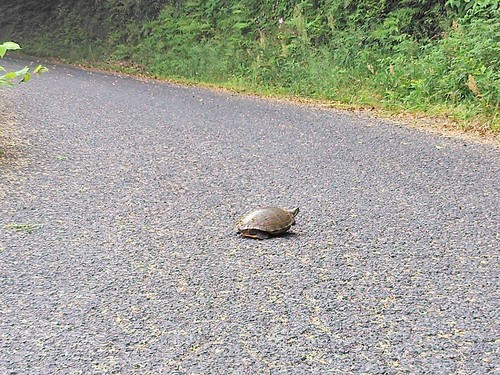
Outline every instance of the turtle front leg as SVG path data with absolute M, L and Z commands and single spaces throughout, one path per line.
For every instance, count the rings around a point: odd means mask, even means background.
M 261 239 L 259 240 L 267 239 L 271 238 L 271 235 L 267 232 L 258 230 L 254 230 L 255 234 L 254 232 L 255 238 Z
M 247 230 L 239 232 L 242 236 L 261 240 L 270 238 L 272 236 L 268 232 L 262 231 L 255 229 L 249 229 L 251 230 Z

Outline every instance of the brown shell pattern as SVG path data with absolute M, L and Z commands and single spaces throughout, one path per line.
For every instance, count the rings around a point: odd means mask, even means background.
M 249 213 L 242 218 L 237 225 L 238 231 L 241 232 L 247 231 L 252 229 L 267 232 L 273 234 L 277 234 L 285 232 L 295 223 L 295 217 L 293 213 L 276 207 L 261 207 Z

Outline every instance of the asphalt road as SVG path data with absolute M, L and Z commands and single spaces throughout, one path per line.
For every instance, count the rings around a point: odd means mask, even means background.
M 49 73 L 13 90 L 0 90 L 4 151 L 0 164 L 0 374 L 425 374 L 499 374 L 499 151 L 492 146 L 440 136 L 352 114 L 93 72 L 52 65 Z M 263 204 L 302 209 L 291 235 L 264 241 L 241 238 L 234 233 L 233 224 L 245 211 Z M 22 63 L 12 61 L 1 64 L 12 68 Z

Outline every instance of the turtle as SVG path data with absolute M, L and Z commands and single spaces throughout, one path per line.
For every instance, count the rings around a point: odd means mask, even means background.
M 289 230 L 291 226 L 295 224 L 295 218 L 299 211 L 298 207 L 290 211 L 276 207 L 260 207 L 246 214 L 236 225 L 238 233 L 244 236 L 259 239 L 266 239 L 284 233 Z

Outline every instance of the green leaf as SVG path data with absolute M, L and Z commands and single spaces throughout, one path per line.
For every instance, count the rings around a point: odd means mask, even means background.
M 25 73 L 21 81 L 20 82 L 24 83 L 29 82 L 29 81 L 31 78 L 31 74 L 29 73 Z
M 26 74 L 29 70 L 29 68 L 27 66 L 22 69 L 15 72 L 16 76 L 21 76 Z
M 3 47 L 7 49 L 8 50 L 18 50 L 22 48 L 16 43 L 12 42 L 4 42 L 0 47 Z
M 34 69 L 34 73 L 38 75 L 39 76 L 43 73 L 48 72 L 48 68 L 45 67 L 41 65 L 39 65 Z
M 13 87 L 13 83 L 12 82 L 7 80 L 3 80 L 3 77 L 0 77 L 0 87 L 5 86 Z
M 22 48 L 16 43 L 12 42 L 5 42 L 2 44 L 0 44 L 0 58 L 3 58 L 8 50 L 17 50 Z
M 0 76 L 0 80 L 11 80 L 17 77 L 24 76 L 28 73 L 29 69 L 30 68 L 26 67 L 22 69 L 17 71 L 9 72 L 2 76 Z
M 18 75 L 17 76 L 16 72 L 9 72 L 7 73 L 0 78 L 4 79 L 9 80 L 16 78 Z

